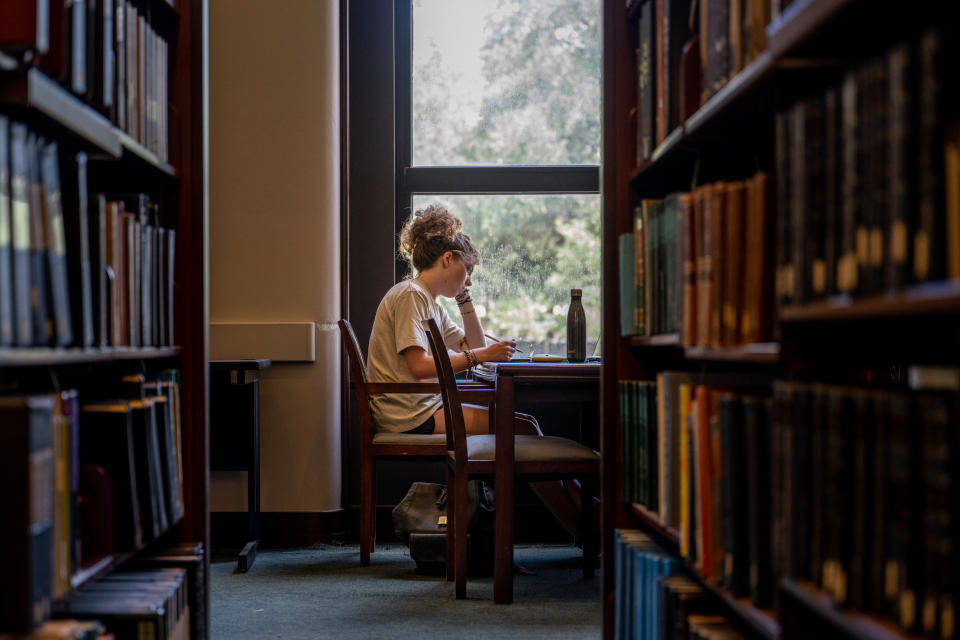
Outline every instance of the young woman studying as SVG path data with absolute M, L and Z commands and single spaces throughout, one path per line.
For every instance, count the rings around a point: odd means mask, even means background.
M 469 236 L 462 232 L 462 222 L 440 205 L 431 205 L 414 213 L 404 224 L 400 236 L 400 253 L 409 263 L 416 277 L 401 281 L 387 292 L 377 310 L 368 348 L 367 379 L 373 382 L 413 382 L 437 376 L 423 324 L 424 319 L 433 317 L 443 333 L 443 343 L 452 351 L 451 360 L 454 371 L 463 371 L 481 362 L 508 361 L 516 349 L 516 341 L 508 340 L 486 344 L 481 323 L 473 307 L 469 289 L 473 270 L 480 257 Z M 371 397 L 371 412 L 379 430 L 417 434 L 445 433 L 442 401 L 439 394 L 392 394 Z M 532 488 L 569 532 L 575 532 L 578 510 L 579 488 L 554 481 L 533 483 Z M 488 433 L 487 407 L 464 404 L 463 409 L 467 434 Z M 517 434 L 542 435 L 538 423 L 532 416 L 516 413 L 515 430 Z M 455 298 L 464 327 L 459 327 L 436 301 L 439 296 Z

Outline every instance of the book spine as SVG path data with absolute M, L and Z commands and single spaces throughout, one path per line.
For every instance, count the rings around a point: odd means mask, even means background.
M 648 159 L 652 154 L 655 143 L 655 103 L 656 91 L 654 65 L 656 64 L 655 49 L 656 44 L 655 31 L 654 0 L 647 0 L 640 8 L 639 33 L 639 75 L 638 82 L 639 116 L 638 120 L 640 144 L 639 155 L 640 159 Z
M 4 526 L 0 528 L 0 555 L 4 568 L 4 579 L 0 584 L 0 627 L 6 631 L 28 633 L 50 616 L 54 586 L 53 528 L 54 512 L 54 469 L 53 398 L 48 396 L 11 396 L 0 400 L 0 447 L 3 457 L 0 467 L 0 479 L 8 486 L 20 487 L 7 502 Z
M 682 249 L 681 253 L 682 271 L 682 292 L 681 341 L 684 347 L 694 346 L 697 341 L 697 324 L 696 289 L 697 285 L 696 254 L 696 224 L 699 200 L 694 193 L 682 197 L 681 204 L 683 211 L 681 218 L 681 233 Z
M 30 346 L 34 343 L 31 305 L 31 239 L 32 235 L 29 196 L 29 181 L 27 163 L 27 129 L 24 124 L 14 123 L 11 127 L 11 221 L 14 289 L 13 298 L 15 345 L 20 346 Z
M 666 89 L 667 59 L 669 29 L 667 9 L 668 0 L 652 0 L 655 4 L 655 115 L 655 140 L 657 145 L 661 144 L 667 135 L 667 106 Z
M 806 270 L 801 273 L 802 283 L 802 291 L 812 298 L 823 298 L 827 292 L 827 282 L 825 253 L 826 221 L 826 196 L 827 182 L 824 158 L 826 150 L 825 131 L 826 125 L 825 98 L 821 95 L 810 97 L 805 101 L 804 126 L 806 136 L 803 160 L 806 167 L 804 193 L 804 225 L 797 233 L 803 237 L 803 262 Z
M 40 150 L 43 144 L 42 138 L 38 139 L 34 133 L 28 131 L 26 146 L 29 208 L 30 214 L 30 306 L 33 329 L 34 346 L 49 346 L 53 339 L 53 325 L 49 313 L 50 306 L 49 293 L 49 229 L 44 211 L 44 195 L 40 165 Z
M 804 101 L 798 101 L 789 111 L 790 127 L 789 153 L 790 161 L 790 190 L 789 219 L 791 245 L 790 250 L 790 260 L 794 277 L 794 301 L 802 303 L 808 301 L 810 297 L 809 277 L 810 267 L 808 261 L 809 255 L 806 249 L 808 235 L 815 241 L 816 237 L 812 232 L 808 234 L 807 228 L 808 199 L 813 195 L 807 192 L 809 183 L 808 174 L 814 168 L 808 165 L 807 106 Z
M 14 323 L 13 294 L 14 286 L 12 266 L 13 246 L 11 214 L 10 183 L 10 168 L 9 164 L 10 150 L 9 119 L 0 114 L 0 346 L 10 346 L 14 344 Z
M 94 344 L 101 347 L 114 344 L 110 336 L 109 295 L 112 280 L 107 273 L 107 258 L 108 252 L 112 254 L 107 235 L 107 206 L 104 194 L 97 194 L 88 198 L 89 228 L 89 236 L 91 240 L 91 284 L 93 305 L 94 331 Z
M 645 335 L 647 327 L 646 318 L 647 310 L 646 306 L 645 229 L 643 223 L 643 205 L 634 208 L 634 248 L 635 264 L 636 308 L 635 327 L 638 335 Z
M 920 40 L 918 56 L 919 108 L 919 125 L 917 134 L 918 208 L 918 221 L 914 236 L 914 278 L 918 281 L 936 280 L 944 277 L 946 270 L 943 239 L 946 231 L 943 213 L 943 150 L 944 128 L 942 111 L 943 41 L 944 36 L 939 30 L 933 29 L 924 34 Z
M 960 279 L 960 123 L 953 123 L 948 129 L 945 146 L 945 157 L 944 162 L 946 190 L 946 242 L 947 264 L 947 277 L 953 279 Z
M 849 580 L 847 592 L 849 606 L 858 610 L 869 610 L 871 582 L 881 577 L 871 575 L 871 564 L 872 550 L 882 534 L 872 530 L 873 520 L 874 462 L 874 424 L 877 419 L 874 409 L 878 393 L 860 390 L 853 394 L 852 465 L 852 483 L 851 496 L 852 504 L 850 534 L 850 557 Z
M 730 183 L 727 192 L 726 220 L 724 226 L 725 243 L 724 252 L 723 279 L 722 332 L 721 343 L 725 345 L 739 345 L 741 324 L 742 298 L 744 286 L 743 258 L 745 226 L 744 203 L 747 188 L 743 182 Z
M 619 235 L 620 295 L 620 323 L 621 335 L 626 336 L 636 335 L 635 315 L 636 301 L 636 290 L 634 270 L 636 266 L 634 255 L 634 238 L 632 233 Z
M 908 79 L 912 76 L 910 49 L 907 45 L 898 45 L 886 54 L 888 118 L 886 153 L 888 160 L 888 173 L 886 211 L 886 269 L 884 283 L 886 289 L 902 288 L 908 281 L 910 256 L 909 252 L 910 224 L 914 220 L 912 187 L 913 181 L 910 174 L 911 159 L 914 155 L 910 148 L 913 140 L 911 124 L 911 93 Z
M 776 300 L 780 306 L 785 306 L 793 302 L 790 230 L 791 182 L 790 159 L 790 118 L 789 111 L 778 111 L 775 116 L 775 156 L 777 201 L 776 202 L 776 261 L 775 284 Z
M 745 424 L 748 456 L 747 460 L 749 567 L 749 585 L 751 602 L 760 609 L 772 607 L 771 526 L 771 488 L 770 465 L 773 459 L 770 444 L 770 422 L 771 400 L 752 397 L 744 399 Z
M 859 129 L 857 84 L 855 72 L 849 72 L 844 79 L 841 87 L 842 151 L 841 174 L 841 223 L 839 227 L 841 231 L 838 244 L 837 273 L 837 288 L 839 293 L 852 294 L 857 290 L 860 267 L 856 236 L 860 217 L 860 187 L 858 183 L 858 145 L 860 141 Z
M 61 347 L 70 345 L 73 341 L 73 326 L 70 315 L 70 293 L 68 285 L 66 258 L 66 249 L 59 172 L 58 148 L 56 142 L 51 142 L 43 146 L 41 166 L 42 180 L 45 200 L 44 207 L 47 236 L 47 252 L 52 304 L 52 313 L 54 328 L 54 344 Z
M 709 242 L 707 250 L 709 253 L 705 262 L 709 271 L 707 278 L 709 302 L 708 334 L 706 345 L 712 347 L 720 347 L 722 339 L 722 320 L 724 295 L 723 286 L 723 269 L 726 257 L 724 244 L 726 221 L 726 194 L 730 185 L 726 183 L 713 183 L 710 190 L 710 224 Z
M 822 294 L 829 295 L 837 293 L 837 281 L 838 245 L 840 234 L 841 209 L 840 186 L 841 182 L 840 167 L 840 133 L 841 129 L 839 88 L 835 86 L 827 89 L 823 99 L 824 116 L 823 129 L 824 136 L 823 163 L 823 222 L 824 228 L 823 269 L 825 280 Z
M 72 0 L 71 39 L 71 56 L 70 88 L 76 94 L 81 96 L 86 93 L 88 81 L 87 74 L 87 19 L 87 0 Z

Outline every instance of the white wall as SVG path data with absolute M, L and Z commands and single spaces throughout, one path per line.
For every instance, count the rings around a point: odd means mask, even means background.
M 309 359 L 312 338 L 315 361 L 297 364 L 277 362 L 265 372 L 261 386 L 261 510 L 266 511 L 319 511 L 339 508 L 341 491 L 340 341 L 336 326 L 340 311 L 340 188 L 339 3 L 334 0 L 210 0 L 210 359 L 255 357 Z M 242 511 L 246 509 L 246 473 L 214 472 L 210 475 L 212 511 Z

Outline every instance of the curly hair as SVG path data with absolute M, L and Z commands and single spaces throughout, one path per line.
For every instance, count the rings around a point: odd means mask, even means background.
M 441 205 L 432 204 L 415 212 L 404 223 L 400 233 L 399 255 L 407 261 L 416 272 L 420 272 L 430 267 L 447 251 L 452 251 L 466 266 L 470 271 L 480 260 L 480 256 L 469 236 L 461 231 L 462 222 Z

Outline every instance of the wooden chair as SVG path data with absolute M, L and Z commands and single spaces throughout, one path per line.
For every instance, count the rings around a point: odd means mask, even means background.
M 467 479 L 494 477 L 496 434 L 466 435 L 461 402 L 487 399 L 493 412 L 494 390 L 470 390 L 465 392 L 457 388 L 449 355 L 445 349 L 438 347 L 439 328 L 433 318 L 425 321 L 441 388 L 446 424 L 448 518 L 447 533 L 447 577 L 454 576 L 457 599 L 464 598 L 466 594 L 467 560 Z M 596 537 L 592 514 L 600 468 L 600 456 L 588 447 L 569 439 L 549 436 L 515 435 L 515 458 L 513 468 L 517 480 L 534 481 L 577 478 L 581 480 L 581 513 L 577 525 L 584 552 L 583 571 L 585 577 L 592 577 L 596 558 Z M 513 551 L 496 546 L 494 552 L 496 558 Z
M 351 372 L 358 399 L 361 479 L 360 506 L 360 545 L 362 566 L 368 566 L 375 541 L 376 483 L 376 462 L 383 459 L 426 460 L 442 460 L 447 456 L 446 439 L 443 434 L 429 435 L 377 432 L 370 410 L 370 395 L 377 393 L 440 393 L 440 385 L 436 383 L 388 383 L 368 382 L 365 373 L 365 361 L 355 334 L 349 321 L 342 318 L 338 323 L 344 345 L 349 359 Z

